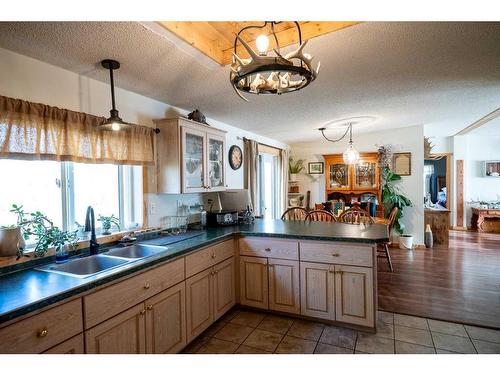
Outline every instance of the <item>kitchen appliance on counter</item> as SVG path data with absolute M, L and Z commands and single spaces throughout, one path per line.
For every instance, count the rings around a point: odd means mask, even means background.
M 238 225 L 238 210 L 220 210 L 218 211 L 211 211 L 207 212 L 207 225 L 212 227 L 217 226 L 221 226 Z

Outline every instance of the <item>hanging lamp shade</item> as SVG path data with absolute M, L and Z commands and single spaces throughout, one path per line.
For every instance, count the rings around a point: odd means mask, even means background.
M 106 131 L 123 131 L 130 130 L 134 125 L 126 122 L 122 120 L 116 107 L 115 101 L 114 80 L 113 71 L 120 68 L 120 64 L 117 60 L 106 59 L 101 61 L 102 67 L 109 70 L 110 74 L 111 97 L 112 103 L 112 108 L 110 111 L 110 116 L 103 124 L 99 125 L 99 128 Z

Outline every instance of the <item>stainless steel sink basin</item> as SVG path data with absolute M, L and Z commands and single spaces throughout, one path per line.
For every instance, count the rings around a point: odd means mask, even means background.
M 120 258 L 110 257 L 103 255 L 95 255 L 87 257 L 68 261 L 70 262 L 60 264 L 52 264 L 38 268 L 37 269 L 39 270 L 82 278 L 95 275 L 112 269 L 130 262 L 130 260 Z
M 112 249 L 106 252 L 105 255 L 115 257 L 130 259 L 138 259 L 147 257 L 155 255 L 168 249 L 167 247 L 163 246 L 158 246 L 142 244 L 136 244 L 124 247 Z

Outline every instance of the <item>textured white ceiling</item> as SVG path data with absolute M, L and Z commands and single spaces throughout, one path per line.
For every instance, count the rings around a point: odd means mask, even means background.
M 279 96 L 262 96 L 248 95 L 249 103 L 244 102 L 236 96 L 228 82 L 229 68 L 207 63 L 206 59 L 198 59 L 189 46 L 180 46 L 136 22 L 29 22 L 12 23 L 0 22 L 0 46 L 102 81 L 108 82 L 108 74 L 98 63 L 105 58 L 115 58 L 123 64 L 115 79 L 117 86 L 187 109 L 198 108 L 208 116 L 238 127 L 289 143 L 322 138 L 316 128 L 329 121 L 356 116 L 373 116 L 378 119 L 353 131 L 371 131 L 424 124 L 428 135 L 439 136 L 452 135 L 500 106 L 500 23 L 381 23 L 377 22 L 361 24 L 311 40 L 306 50 L 322 63 L 318 79 L 304 90 L 291 94 Z M 330 130 L 331 136 L 343 130 Z

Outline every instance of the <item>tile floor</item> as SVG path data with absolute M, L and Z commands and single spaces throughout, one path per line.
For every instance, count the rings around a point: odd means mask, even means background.
M 269 354 L 273 353 L 306 354 L 435 354 L 479 353 L 483 354 L 500 353 L 500 330 L 487 329 L 441 321 L 379 311 L 377 334 L 373 334 L 299 319 L 235 308 L 216 322 L 186 348 L 182 353 L 215 354 Z

